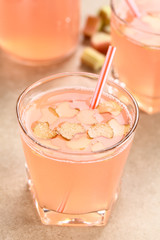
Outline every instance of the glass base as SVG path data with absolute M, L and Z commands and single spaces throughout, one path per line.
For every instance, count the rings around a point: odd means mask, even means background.
M 110 210 L 102 210 L 100 211 L 83 214 L 67 214 L 61 213 L 54 211 L 46 209 L 40 207 L 36 199 L 35 200 L 35 204 L 39 215 L 43 224 L 48 225 L 52 225 L 71 226 L 102 226 L 106 224 L 109 218 L 110 214 Z
M 110 216 L 111 211 L 114 204 L 118 198 L 120 188 L 118 190 L 114 197 L 113 201 L 110 207 L 110 209 L 105 210 L 100 210 L 98 211 L 81 214 L 74 214 L 64 213 L 58 212 L 44 208 L 42 208 L 39 204 L 35 194 L 34 188 L 32 183 L 28 169 L 27 164 L 25 165 L 27 173 L 29 190 L 30 190 L 36 207 L 38 213 L 40 217 L 42 223 L 46 225 L 50 225 L 69 226 L 102 226 L 106 225 Z

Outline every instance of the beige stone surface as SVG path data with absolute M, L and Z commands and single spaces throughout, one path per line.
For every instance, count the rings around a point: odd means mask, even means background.
M 15 107 L 17 98 L 23 89 L 35 81 L 45 76 L 55 73 L 64 71 L 87 70 L 82 68 L 80 64 L 79 57 L 83 48 L 79 46 L 78 50 L 72 57 L 60 64 L 43 67 L 35 67 L 23 66 L 10 60 L 0 51 L 0 240 L 82 240 L 160 240 L 160 114 L 156 114 L 152 116 L 147 115 L 141 112 L 139 124 L 133 146 L 126 165 L 122 182 L 122 188 L 119 199 L 113 211 L 108 226 L 102 227 L 80 228 L 66 227 L 46 226 L 42 225 L 33 204 L 31 196 L 26 185 L 26 178 L 24 166 L 24 157 L 20 141 L 16 116 Z M 87 13 L 94 13 L 98 7 L 107 2 L 100 0 L 82 0 L 82 20 Z

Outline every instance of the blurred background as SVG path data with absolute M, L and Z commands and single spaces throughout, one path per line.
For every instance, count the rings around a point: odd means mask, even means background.
M 50 240 L 69 240 L 74 239 L 78 240 L 83 239 L 88 240 L 92 239 L 97 240 L 104 240 L 108 239 L 115 240 L 145 240 L 160 239 L 159 223 L 160 215 L 160 193 L 159 189 L 160 181 L 159 173 L 160 159 L 160 153 L 159 149 L 160 143 L 160 130 L 159 126 L 160 120 L 160 114 L 151 115 L 141 112 L 140 120 L 133 146 L 129 156 L 122 182 L 122 190 L 118 201 L 107 226 L 100 228 L 77 228 L 46 226 L 42 225 L 34 207 L 32 203 L 32 199 L 26 185 L 26 180 L 24 164 L 24 157 L 21 146 L 15 108 L 17 99 L 20 93 L 28 86 L 39 79 L 56 73 L 68 71 L 84 71 L 95 72 L 95 71 L 81 63 L 81 56 L 85 47 L 88 46 L 88 42 L 84 38 L 82 32 L 88 15 L 96 15 L 99 9 L 110 2 L 106 0 L 80 0 L 80 39 L 76 51 L 70 56 L 61 62 L 56 64 L 33 66 L 25 65 L 13 60 L 4 52 L 0 49 L 0 148 L 0 239 L 5 240 L 18 240 L 23 238 L 23 240 L 45 239 Z M 98 74 L 100 69 L 96 71 Z

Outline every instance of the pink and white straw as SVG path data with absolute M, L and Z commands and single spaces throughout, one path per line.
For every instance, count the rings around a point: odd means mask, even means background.
M 135 0 L 126 0 L 126 2 L 131 11 L 134 16 L 139 18 L 141 15 L 137 6 L 134 1 Z
M 116 49 L 116 47 L 110 46 L 109 46 L 106 56 L 104 64 L 101 71 L 100 76 L 98 80 L 97 87 L 96 85 L 95 91 L 93 97 L 91 101 L 90 108 L 92 109 L 96 108 L 99 103 L 102 93 L 105 83 L 107 79 L 108 75 L 111 65 Z

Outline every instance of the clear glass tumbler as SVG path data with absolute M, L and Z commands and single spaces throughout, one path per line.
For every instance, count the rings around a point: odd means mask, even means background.
M 94 88 L 98 79 L 98 75 L 80 72 L 78 73 L 63 73 L 54 75 L 40 80 L 29 87 L 21 94 L 17 102 L 17 115 L 20 128 L 20 132 L 24 151 L 26 159 L 26 168 L 28 176 L 28 184 L 34 199 L 37 210 L 43 224 L 82 226 L 100 226 L 107 223 L 112 207 L 118 196 L 120 182 L 124 166 L 131 146 L 138 120 L 139 113 L 137 103 L 127 90 L 124 89 L 113 80 L 108 80 L 108 83 L 105 87 L 105 91 L 121 101 L 126 107 L 131 117 L 131 129 L 125 137 L 117 143 L 109 147 L 104 150 L 90 153 L 74 153 L 57 150 L 47 146 L 32 137 L 26 127 L 26 120 L 23 116 L 24 112 L 32 101 L 34 97 L 39 96 L 39 94 L 57 89 L 63 89 L 67 87 L 77 87 Z

